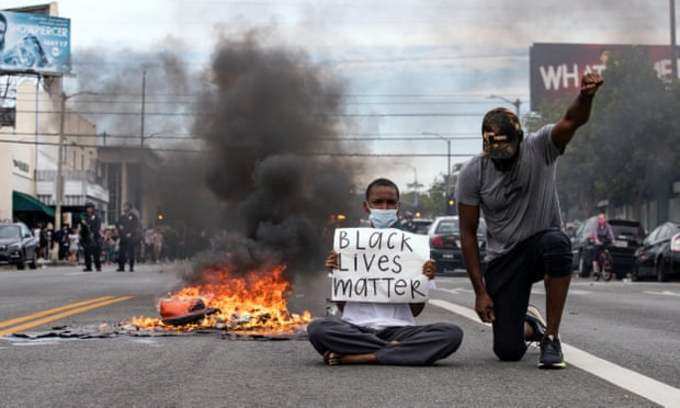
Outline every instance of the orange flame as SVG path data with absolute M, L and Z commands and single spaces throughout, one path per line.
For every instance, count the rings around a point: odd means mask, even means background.
M 235 276 L 228 266 L 206 268 L 203 272 L 202 284 L 186 287 L 171 295 L 171 299 L 202 299 L 207 307 L 220 309 L 218 313 L 207 316 L 200 322 L 179 327 L 164 324 L 160 318 L 134 317 L 129 323 L 141 329 L 151 329 L 160 328 L 170 330 L 190 331 L 202 328 L 223 329 L 242 334 L 281 334 L 292 333 L 299 330 L 311 320 L 311 315 L 307 310 L 302 314 L 289 313 L 287 306 L 287 299 L 291 291 L 291 284 L 282 276 L 286 266 L 279 265 L 272 268 L 252 271 L 243 276 Z

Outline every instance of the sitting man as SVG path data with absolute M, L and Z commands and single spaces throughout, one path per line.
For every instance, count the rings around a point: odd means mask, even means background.
M 371 364 L 402 365 L 431 365 L 455 352 L 462 342 L 463 332 L 458 326 L 450 323 L 437 323 L 421 326 L 415 324 L 414 316 L 419 315 L 424 308 L 424 303 L 416 304 L 393 304 L 348 302 L 339 306 L 342 311 L 342 319 L 333 318 L 317 319 L 310 323 L 307 329 L 310 342 L 324 358 L 324 362 L 329 365 L 366 363 Z M 397 213 L 399 206 L 399 189 L 392 181 L 380 178 L 370 183 L 366 191 L 365 210 L 368 214 L 372 228 L 397 228 Z M 429 260 L 423 266 L 423 273 L 430 279 L 434 278 L 436 267 L 433 261 Z M 338 254 L 332 251 L 326 262 L 326 267 L 331 270 L 338 269 Z

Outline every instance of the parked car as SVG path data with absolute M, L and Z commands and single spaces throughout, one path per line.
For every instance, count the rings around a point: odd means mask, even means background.
M 433 220 L 431 219 L 419 218 L 411 220 L 414 226 L 414 230 L 413 233 L 427 235 L 429 230 L 429 228 L 433 222 Z
M 667 222 L 654 229 L 644 240 L 642 245 L 635 254 L 635 268 L 632 276 L 633 280 L 637 280 L 645 278 L 656 278 L 659 282 L 667 281 L 671 275 L 680 275 L 680 224 L 672 222 Z
M 461 247 L 459 225 L 459 220 L 458 216 L 447 216 L 436 218 L 430 227 L 428 233 L 430 240 L 431 258 L 436 262 L 438 272 L 442 273 L 447 271 L 465 267 Z M 486 250 L 486 225 L 484 220 L 480 219 L 478 231 L 478 242 L 480 250 L 480 256 L 483 260 Z
M 614 262 L 613 268 L 617 279 L 621 279 L 629 273 L 633 272 L 635 264 L 635 252 L 641 245 L 645 235 L 644 230 L 639 222 L 635 221 L 618 219 L 611 219 L 608 222 L 612 229 L 614 237 L 614 241 L 610 245 L 609 250 Z M 592 271 L 592 259 L 594 244 L 592 238 L 592 234 L 596 227 L 597 221 L 597 216 L 588 219 L 579 227 L 572 239 L 573 267 L 577 270 L 580 277 L 589 277 Z
M 37 268 L 37 256 L 38 240 L 24 223 L 14 223 L 12 224 L 0 224 L 0 263 L 16 265 L 17 269 L 23 270 L 27 262 L 31 269 Z

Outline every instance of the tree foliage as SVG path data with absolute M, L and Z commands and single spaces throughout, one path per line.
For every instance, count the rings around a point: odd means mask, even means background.
M 646 199 L 652 198 L 670 188 L 671 182 L 679 177 L 680 159 L 680 118 L 677 111 L 680 106 L 680 94 L 678 84 L 659 79 L 648 58 L 640 49 L 632 47 L 617 55 L 613 55 L 604 74 L 605 84 L 596 97 L 589 123 L 577 131 L 577 135 L 568 147 L 558 166 L 558 189 L 564 210 L 570 210 L 570 215 L 580 218 L 592 214 L 597 202 L 606 199 L 613 205 L 631 204 L 636 206 Z M 539 111 L 540 116 L 529 121 L 528 127 L 535 129 L 546 123 L 555 123 L 567 109 L 568 104 L 563 101 L 549 106 L 543 106 Z

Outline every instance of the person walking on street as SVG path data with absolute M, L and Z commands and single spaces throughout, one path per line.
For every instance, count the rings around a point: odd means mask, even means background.
M 118 272 L 124 272 L 126 262 L 129 262 L 129 271 L 134 272 L 135 254 L 135 250 L 138 244 L 138 238 L 140 226 L 139 218 L 129 202 L 124 204 L 124 212 L 117 225 L 118 233 L 119 237 Z
M 79 252 L 80 238 L 78 228 L 71 228 L 67 236 L 68 244 L 68 261 L 74 266 L 78 266 L 79 256 Z
M 85 264 L 84 272 L 88 272 L 92 271 L 92 262 L 94 259 L 94 264 L 97 272 L 101 272 L 101 253 L 102 239 L 100 231 L 101 229 L 101 220 L 95 208 L 94 203 L 89 202 L 85 204 L 86 213 L 81 220 L 81 244 L 84 250 Z

